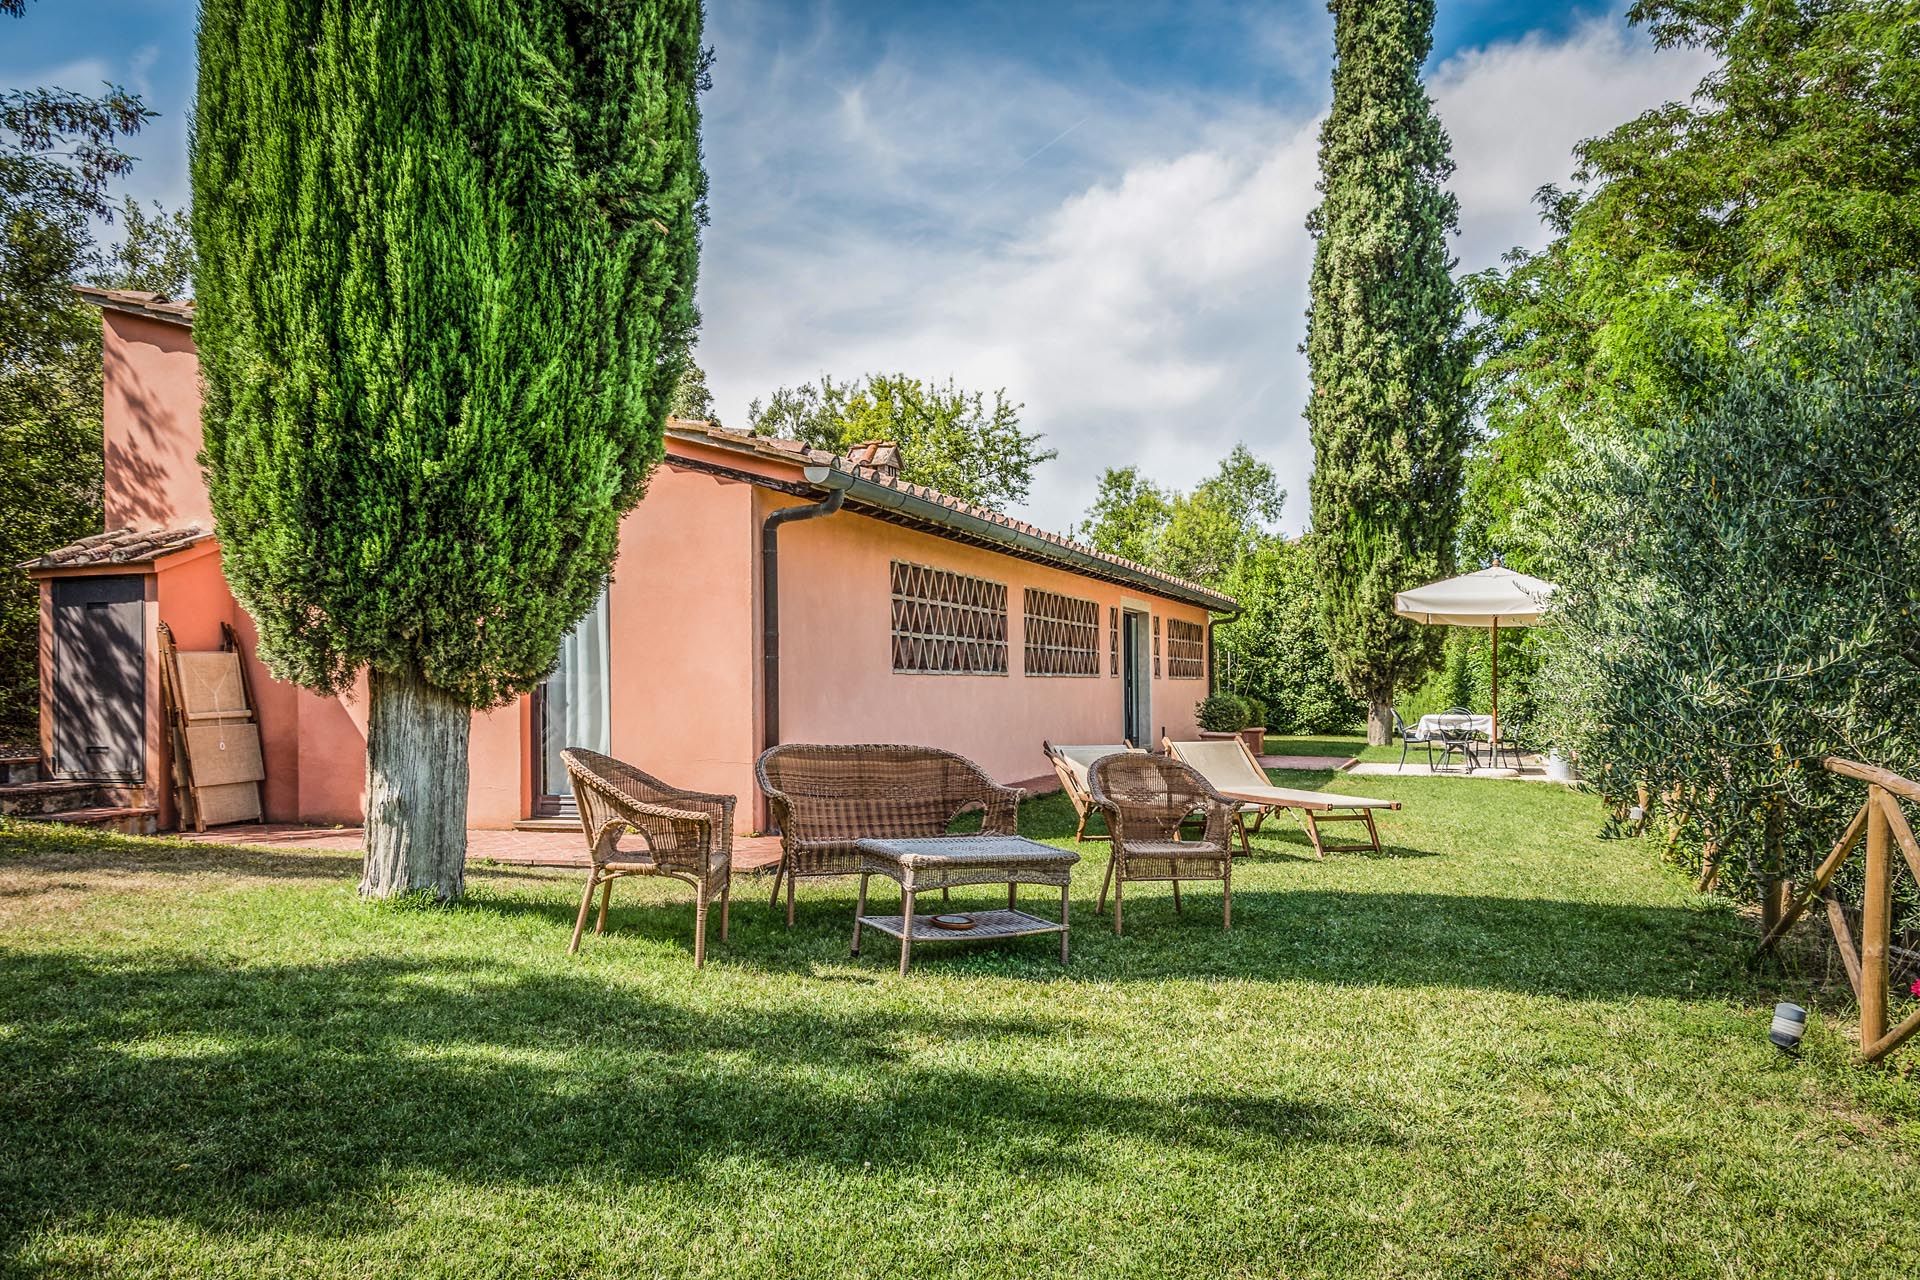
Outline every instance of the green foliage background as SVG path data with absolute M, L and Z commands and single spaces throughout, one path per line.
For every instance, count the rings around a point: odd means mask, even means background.
M 705 196 L 697 99 L 706 71 L 698 0 L 614 0 L 588 8 L 555 0 L 510 4 L 320 5 L 307 0 L 207 0 L 201 10 L 198 103 L 192 161 L 207 470 L 230 583 L 261 629 L 261 653 L 276 674 L 317 690 L 342 690 L 363 667 L 417 672 L 442 692 L 483 708 L 532 687 L 551 668 L 560 640 L 604 586 L 621 516 L 640 499 L 697 320 L 692 298 Z
M 1266 727 L 1279 734 L 1345 730 L 1357 723 L 1362 707 L 1335 678 L 1311 563 L 1304 545 L 1268 531 L 1280 518 L 1286 498 L 1272 470 L 1243 445 L 1236 445 L 1210 476 L 1187 494 L 1162 488 L 1131 467 L 1107 469 L 1100 478 L 1097 495 L 1075 533 L 1095 548 L 1220 589 L 1240 602 L 1240 614 L 1214 625 L 1218 686 L 1222 691 L 1250 697 L 1262 704 Z

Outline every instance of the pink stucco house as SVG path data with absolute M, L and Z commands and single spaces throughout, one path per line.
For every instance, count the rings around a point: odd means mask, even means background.
M 1048 777 L 1041 740 L 1082 742 L 1188 736 L 1210 681 L 1211 615 L 1235 608 L 1230 598 L 898 479 L 883 447 L 850 459 L 675 419 L 647 496 L 627 519 L 609 592 L 567 641 L 556 674 L 536 693 L 473 719 L 469 825 L 508 828 L 564 815 L 570 803 L 556 755 L 564 745 L 593 745 L 686 787 L 737 794 L 743 831 L 765 825 L 751 770 L 762 749 L 779 741 L 926 743 L 965 753 L 1006 783 Z M 227 588 L 200 466 L 200 393 L 190 305 L 132 292 L 82 290 L 104 316 L 105 534 L 50 554 L 29 567 L 42 586 L 42 757 L 51 777 L 101 781 L 173 824 L 154 635 L 165 620 L 183 649 L 217 648 L 226 622 L 251 654 L 255 630 Z M 363 816 L 365 697 L 320 697 L 274 678 L 249 658 L 265 767 L 263 805 L 268 821 L 357 824 Z M 670 590 L 677 598 L 670 613 L 653 607 Z M 688 606 L 687 581 L 708 584 Z

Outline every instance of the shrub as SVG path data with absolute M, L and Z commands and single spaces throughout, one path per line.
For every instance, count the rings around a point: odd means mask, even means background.
M 1247 707 L 1241 699 L 1232 694 L 1223 692 L 1214 694 L 1196 704 L 1197 719 L 1201 729 L 1211 732 L 1237 732 L 1248 726 Z
M 1266 726 L 1269 709 L 1263 700 L 1251 694 L 1242 693 L 1237 695 L 1243 704 L 1246 712 L 1248 726 Z

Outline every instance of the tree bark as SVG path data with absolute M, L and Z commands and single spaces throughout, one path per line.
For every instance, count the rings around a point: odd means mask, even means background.
M 429 685 L 417 672 L 374 672 L 369 673 L 370 706 L 367 739 L 367 815 L 361 897 L 385 898 L 424 891 L 441 903 L 458 899 L 463 892 L 469 774 L 468 747 L 472 710 L 464 703 Z
M 1368 744 L 1373 746 L 1390 745 L 1392 740 L 1392 703 L 1386 699 L 1370 698 L 1368 702 L 1367 731 Z

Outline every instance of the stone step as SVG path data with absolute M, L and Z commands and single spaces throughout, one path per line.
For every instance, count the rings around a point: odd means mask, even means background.
M 153 807 L 113 807 L 95 806 L 34 815 L 31 820 L 54 824 L 76 826 L 134 836 L 155 834 L 158 829 L 158 810 Z
M 99 784 L 82 780 L 55 780 L 0 784 L 0 816 L 33 817 L 96 806 L 99 802 Z
M 514 824 L 513 830 L 527 832 L 560 832 L 581 834 L 582 828 L 578 818 L 540 817 L 520 820 Z
M 0 755 L 0 786 L 14 784 L 35 782 L 41 780 L 39 756 L 31 754 L 22 755 Z

